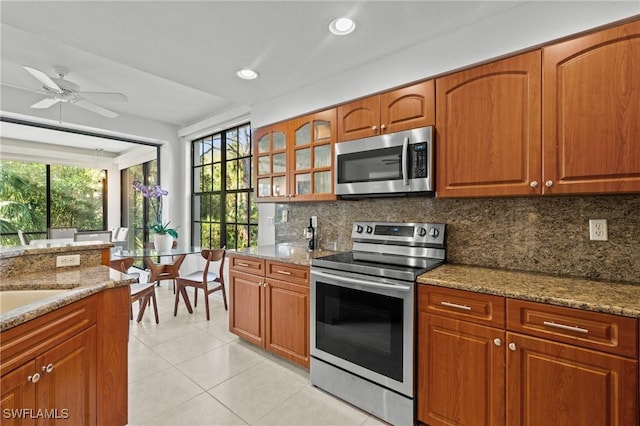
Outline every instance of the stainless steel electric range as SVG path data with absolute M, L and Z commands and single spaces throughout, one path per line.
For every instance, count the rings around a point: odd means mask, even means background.
M 414 392 L 414 353 L 415 281 L 419 275 L 444 263 L 445 259 L 445 224 L 414 223 L 356 222 L 352 229 L 353 251 L 319 258 L 311 260 L 311 355 L 310 374 L 312 384 L 394 425 L 414 424 L 415 415 Z

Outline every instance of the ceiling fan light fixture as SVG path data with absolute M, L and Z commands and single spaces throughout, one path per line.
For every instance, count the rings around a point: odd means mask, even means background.
M 260 75 L 255 71 L 251 69 L 245 68 L 237 71 L 236 74 L 238 77 L 247 80 L 251 80 L 255 79 Z
M 341 17 L 335 19 L 330 22 L 329 27 L 330 32 L 335 35 L 347 35 L 351 33 L 355 30 L 356 25 L 354 21 L 347 17 Z

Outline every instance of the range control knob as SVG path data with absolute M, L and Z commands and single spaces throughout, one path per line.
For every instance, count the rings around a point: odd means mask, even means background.
M 427 231 L 423 227 L 419 227 L 417 231 L 418 235 L 418 236 L 423 237 L 426 235 Z
M 358 233 L 362 233 L 364 229 L 361 225 L 355 225 L 355 232 Z
M 371 226 L 367 226 L 366 229 L 366 233 L 371 234 L 373 232 L 373 228 Z
M 429 229 L 429 235 L 434 238 L 438 237 L 439 233 L 440 233 L 438 229 L 434 227 L 433 227 Z

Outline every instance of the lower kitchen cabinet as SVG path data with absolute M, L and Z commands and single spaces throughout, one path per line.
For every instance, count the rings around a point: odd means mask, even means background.
M 631 359 L 599 352 L 574 346 L 526 336 L 515 333 L 507 333 L 508 348 L 507 353 L 507 424 L 511 426 L 538 425 L 581 425 L 585 426 L 600 425 L 634 426 L 638 424 L 638 362 Z
M 459 290 L 420 285 L 418 290 L 417 419 L 427 425 L 507 425 L 511 426 L 584 425 L 638 426 L 638 319 L 505 298 Z
M 501 343 L 493 342 L 504 342 L 505 332 L 499 329 L 420 312 L 419 316 L 418 359 L 418 417 L 420 421 L 432 425 L 504 425 L 505 372 L 505 350 Z
M 127 425 L 127 347 L 129 292 L 128 287 L 122 287 L 91 296 L 3 332 L 0 353 L 2 425 L 50 424 L 97 425 Z M 98 312 L 111 312 L 108 317 L 99 318 Z M 122 303 L 115 307 L 112 302 Z
M 230 255 L 229 282 L 230 291 L 229 330 L 243 339 L 288 359 L 308 369 L 310 356 L 309 341 L 310 332 L 309 321 L 309 267 L 242 256 Z

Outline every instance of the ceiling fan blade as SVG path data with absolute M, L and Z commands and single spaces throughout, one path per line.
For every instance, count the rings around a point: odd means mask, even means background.
M 95 104 L 89 102 L 85 100 L 79 100 L 73 103 L 80 107 L 96 113 L 109 118 L 114 118 L 118 116 L 117 112 L 112 111 Z
M 57 103 L 60 102 L 60 99 L 52 98 L 46 98 L 32 105 L 31 104 L 31 108 L 41 109 L 45 109 L 48 108 Z
M 0 83 L 0 85 L 14 88 L 33 92 L 41 94 L 47 95 L 48 93 L 42 90 L 16 85 L 9 83 Z
M 52 79 L 43 72 L 39 70 L 29 66 L 23 65 L 23 68 L 27 71 L 34 77 L 40 81 L 43 84 L 51 89 L 60 93 L 64 92 Z
M 79 95 L 91 101 L 100 102 L 127 102 L 128 98 L 124 94 L 115 92 L 74 92 Z

